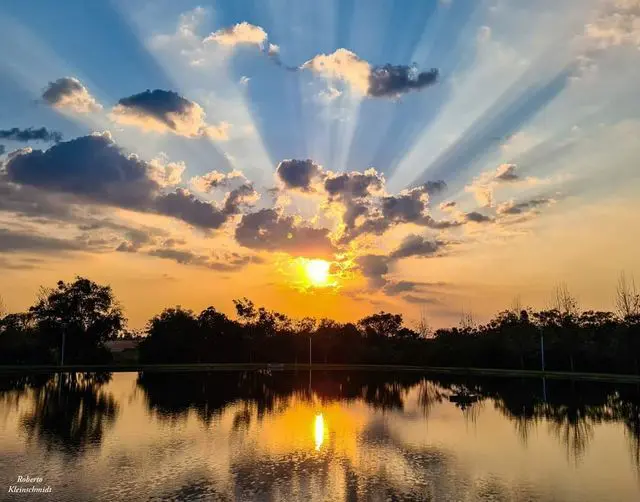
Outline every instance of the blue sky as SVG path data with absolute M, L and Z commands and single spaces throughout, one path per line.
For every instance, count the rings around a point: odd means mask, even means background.
M 590 305 L 607 308 L 606 286 L 620 270 L 639 271 L 631 250 L 639 241 L 629 226 L 637 209 L 640 117 L 640 2 L 636 0 L 406 0 L 288 0 L 213 2 L 128 0 L 54 2 L 5 0 L 0 6 L 0 39 L 6 49 L 0 56 L 0 132 L 42 127 L 63 134 L 64 141 L 19 140 L 8 132 L 1 136 L 5 204 L 0 203 L 0 226 L 11 245 L 0 246 L 0 263 L 18 293 L 7 301 L 17 308 L 28 302 L 27 290 L 43 276 L 94 275 L 128 292 L 172 277 L 172 292 L 129 307 L 138 321 L 173 300 L 201 305 L 208 294 L 227 304 L 231 299 L 204 286 L 195 293 L 188 286 L 195 276 L 234 283 L 251 268 L 255 294 L 299 315 L 310 294 L 321 296 L 318 316 L 383 308 L 412 314 L 428 305 L 434 317 L 449 320 L 466 307 L 486 316 L 517 293 L 540 305 L 555 282 L 565 281 Z M 335 277 L 335 287 L 299 288 L 290 263 L 314 253 L 346 273 Z M 94 171 L 113 147 L 122 152 L 104 164 L 106 171 L 120 162 L 138 182 L 158 173 L 139 200 L 124 199 L 131 187 L 102 186 L 114 176 Z M 275 219 L 249 242 L 237 233 L 261 210 L 274 211 Z M 436 253 L 398 252 L 410 237 L 441 243 Z M 393 65 L 403 81 L 371 80 L 384 65 Z M 346 172 L 349 178 L 340 192 L 330 193 L 327 182 Z M 56 82 L 73 93 L 47 100 L 44 93 Z M 45 165 L 31 152 L 10 153 L 24 147 L 44 150 Z M 425 182 L 442 180 L 447 190 L 421 190 Z M 81 250 L 52 239 L 92 243 Z M 56 207 L 46 214 L 24 209 L 32 197 L 31 207 Z M 201 183 L 234 172 L 217 187 Z M 39 168 L 61 173 L 48 184 Z M 145 233 L 144 243 L 130 245 L 134 231 Z M 368 182 L 366 194 L 357 195 L 356 179 Z M 289 164 L 287 170 L 277 168 L 285 159 L 313 162 Z M 367 267 L 365 256 L 374 256 L 379 267 Z M 67 146 L 70 139 L 102 135 Z M 145 174 L 127 157 L 135 153 Z M 604 244 L 613 253 L 607 261 L 602 255 Z M 281 244 L 277 232 L 294 236 Z M 224 206 L 232 193 L 239 205 Z M 203 206 L 213 217 L 203 224 Z M 170 205 L 178 197 L 188 209 Z M 376 174 L 357 178 L 373 167 Z

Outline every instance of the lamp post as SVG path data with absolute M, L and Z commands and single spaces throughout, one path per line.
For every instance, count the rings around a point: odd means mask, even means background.
M 64 366 L 64 354 L 65 350 L 66 334 L 66 323 L 62 323 L 62 342 L 61 351 L 60 366 Z
M 540 329 L 540 336 L 541 364 L 541 368 L 544 373 L 545 370 L 544 347 L 544 342 L 543 331 L 541 327 Z

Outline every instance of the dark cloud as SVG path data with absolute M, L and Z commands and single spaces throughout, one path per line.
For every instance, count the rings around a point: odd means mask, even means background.
M 138 127 L 145 131 L 165 132 L 170 131 L 178 135 L 191 138 L 206 137 L 217 140 L 229 140 L 227 132 L 230 124 L 223 122 L 215 126 L 207 124 L 205 112 L 200 105 L 181 96 L 177 92 L 157 89 L 152 91 L 148 90 L 119 100 L 110 115 L 113 120 L 124 125 L 129 125 Z
M 151 196 L 158 186 L 147 177 L 147 164 L 134 155 L 125 155 L 116 145 L 107 134 L 80 137 L 70 141 L 57 144 L 45 151 L 37 150 L 14 156 L 6 164 L 7 175 L 11 181 L 48 190 L 70 193 L 99 202 L 134 208 L 147 205 Z
M 180 264 L 205 266 L 209 263 L 209 259 L 205 256 L 196 254 L 188 250 L 181 250 L 169 248 L 160 248 L 149 251 L 148 254 L 151 256 L 172 260 Z
M 5 146 L 0 144 L 0 155 L 2 155 L 6 152 L 6 148 Z
M 363 173 L 358 172 L 344 173 L 335 175 L 331 175 L 326 178 L 324 184 L 325 190 L 331 198 L 346 200 L 356 199 L 368 197 L 373 192 L 381 190 L 384 186 L 384 177 L 373 169 L 369 169 Z
M 514 164 L 503 164 L 496 170 L 495 180 L 500 181 L 507 182 L 516 181 L 521 178 L 515 173 L 517 166 Z
M 147 253 L 148 255 L 174 261 L 180 264 L 187 265 L 198 266 L 218 271 L 233 271 L 241 269 L 252 263 L 261 263 L 262 261 L 258 256 L 244 256 L 237 253 L 231 253 L 221 258 L 214 259 L 214 257 L 195 253 L 187 249 L 176 249 L 169 247 L 164 247 L 151 250 Z
M 287 252 L 302 256 L 309 256 L 328 255 L 336 251 L 328 238 L 329 230 L 297 225 L 293 217 L 281 215 L 274 209 L 264 209 L 253 213 L 243 215 L 241 220 L 235 231 L 236 241 L 241 245 L 248 248 Z
M 182 115 L 189 114 L 194 106 L 194 103 L 174 92 L 158 89 L 152 90 L 148 90 L 119 100 L 118 105 L 124 109 L 143 116 L 150 116 L 163 123 L 168 127 L 175 130 L 178 127 L 176 123 L 175 118 L 172 114 Z
M 384 294 L 391 296 L 410 291 L 414 291 L 420 288 L 421 284 L 422 283 L 410 281 L 399 281 L 395 282 L 390 282 L 385 285 L 384 290 Z
M 314 178 L 321 174 L 322 168 L 310 159 L 304 160 L 287 159 L 280 162 L 276 170 L 276 174 L 283 183 L 286 188 L 291 189 L 296 189 L 307 192 L 312 190 L 311 184 Z
M 200 200 L 186 190 L 178 187 L 175 192 L 158 196 L 155 200 L 153 206 L 156 212 L 160 214 L 177 218 L 195 226 L 207 229 L 218 229 L 227 221 L 227 215 L 212 204 Z
M 395 97 L 413 90 L 420 90 L 436 83 L 440 72 L 436 69 L 432 69 L 424 72 L 419 72 L 415 66 L 397 65 L 386 64 L 386 65 L 373 68 L 369 76 L 369 86 L 368 95 L 374 97 Z
M 411 65 L 397 65 L 387 64 L 374 67 L 351 51 L 344 48 L 340 48 L 330 54 L 318 54 L 298 68 L 302 70 L 309 69 L 330 79 L 339 78 L 346 82 L 356 91 L 370 97 L 398 97 L 413 90 L 420 90 L 436 83 L 440 72 L 436 69 L 420 72 L 415 64 Z
M 126 155 L 112 140 L 108 132 L 77 138 L 73 140 L 56 144 L 44 152 L 40 150 L 26 151 L 9 159 L 6 165 L 7 179 L 12 182 L 35 187 L 48 191 L 68 193 L 96 203 L 155 213 L 180 219 L 190 224 L 207 229 L 217 229 L 226 221 L 227 215 L 210 203 L 201 201 L 184 189 L 177 189 L 174 193 L 163 194 L 159 184 L 149 177 L 150 165 L 135 155 Z
M 251 204 L 259 198 L 259 194 L 250 183 L 245 183 L 230 191 L 227 195 L 224 201 L 222 210 L 225 215 L 233 215 L 240 214 L 242 208 Z
M 426 297 L 408 294 L 403 296 L 403 300 L 409 303 L 418 304 L 434 304 L 436 305 L 441 303 L 441 301 L 437 299 L 433 298 Z
M 381 287 L 386 284 L 386 280 L 384 277 L 389 271 L 388 262 L 389 264 L 389 258 L 383 255 L 370 255 L 362 255 L 356 259 L 356 263 L 362 274 L 365 277 L 369 280 L 370 287 Z
M 136 252 L 143 246 L 153 242 L 152 236 L 147 232 L 140 229 L 127 229 L 124 236 L 128 239 L 122 242 L 116 249 L 116 251 L 123 252 Z
M 466 214 L 465 217 L 467 220 L 472 222 L 479 223 L 489 222 L 493 219 L 476 211 L 473 211 Z
M 497 210 L 499 214 L 506 214 L 510 215 L 521 214 L 536 208 L 543 205 L 546 205 L 552 202 L 552 200 L 548 198 L 538 198 L 518 203 L 515 203 L 511 201 L 502 204 L 498 206 Z
M 426 202 L 421 199 L 421 195 L 418 191 L 414 191 L 407 194 L 396 196 L 383 197 L 382 202 L 382 212 L 384 219 L 391 223 L 407 223 L 419 221 L 423 217 L 426 206 Z
M 56 131 L 50 131 L 44 127 L 38 129 L 30 128 L 25 129 L 13 128 L 4 130 L 0 130 L 0 139 L 3 139 L 22 142 L 35 141 L 47 141 L 58 142 L 62 141 L 63 137 L 61 133 Z
M 443 181 L 430 181 L 418 186 L 407 190 L 396 196 L 390 196 L 382 198 L 382 215 L 386 219 L 396 223 L 414 223 L 419 222 L 424 219 L 429 200 L 429 196 L 442 192 L 446 189 L 446 183 Z
M 79 241 L 65 240 L 30 233 L 16 232 L 6 228 L 0 228 L 0 252 L 6 253 L 13 252 L 47 252 L 60 251 L 79 250 L 85 247 Z
M 442 180 L 438 180 L 436 181 L 429 181 L 417 187 L 430 196 L 438 194 L 446 190 L 448 185 Z
M 403 239 L 403 240 L 397 249 L 390 254 L 391 258 L 398 259 L 416 256 L 432 256 L 446 244 L 444 242 L 435 240 L 429 240 L 419 235 L 409 235 Z
M 441 210 L 446 210 L 451 209 L 457 206 L 457 203 L 454 201 L 447 201 L 449 202 L 444 202 L 439 205 L 441 206 L 439 206 Z
M 50 105 L 59 108 L 68 108 L 79 113 L 86 113 L 99 110 L 102 108 L 79 80 L 72 77 L 64 77 L 49 83 L 42 95 L 42 99 Z

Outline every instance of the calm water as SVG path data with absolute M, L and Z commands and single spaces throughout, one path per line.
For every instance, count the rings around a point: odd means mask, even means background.
M 413 374 L 326 372 L 291 372 L 133 373 L 16 377 L 0 376 L 0 500 L 112 501 L 173 500 L 355 501 L 415 500 L 444 501 L 532 501 L 619 502 L 640 500 L 640 389 L 634 385 L 506 379 L 470 379 L 462 377 L 423 378 Z M 51 487 L 50 494 L 7 493 L 10 486 L 32 487 Z M 42 478 L 41 482 L 17 483 L 18 475 Z

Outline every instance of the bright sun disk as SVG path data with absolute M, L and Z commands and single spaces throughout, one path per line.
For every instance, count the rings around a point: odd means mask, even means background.
M 305 273 L 310 283 L 315 286 L 323 286 L 327 284 L 329 277 L 330 263 L 324 260 L 318 259 L 308 260 L 304 265 Z

